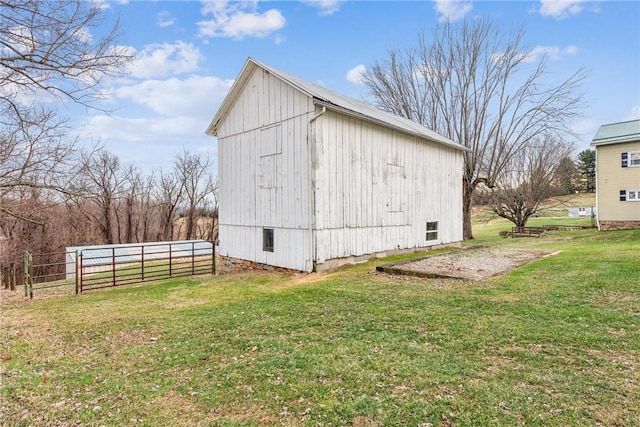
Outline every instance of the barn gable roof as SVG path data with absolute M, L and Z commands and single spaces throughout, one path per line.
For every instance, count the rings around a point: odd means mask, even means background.
M 313 99 L 314 104 L 319 105 L 338 112 L 352 116 L 409 134 L 461 150 L 469 151 L 467 148 L 417 123 L 407 119 L 381 110 L 371 105 L 340 94 L 318 85 L 281 71 L 257 61 L 249 57 L 244 66 L 206 131 L 208 135 L 216 136 L 220 125 L 227 115 L 243 88 L 255 69 L 259 67 L 267 71 Z
M 592 141 L 591 145 L 595 146 L 627 142 L 640 140 L 640 120 L 633 120 L 624 122 L 602 125 L 597 132 Z

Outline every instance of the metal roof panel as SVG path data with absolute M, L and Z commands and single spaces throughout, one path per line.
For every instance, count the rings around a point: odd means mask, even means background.
M 633 120 L 622 122 L 602 125 L 593 138 L 591 145 L 594 146 L 619 143 L 637 140 L 640 140 L 640 120 Z
M 459 150 L 470 151 L 467 147 L 453 141 L 420 124 L 410 120 L 381 110 L 367 103 L 353 99 L 311 82 L 304 80 L 250 58 L 245 64 L 240 74 L 208 128 L 207 134 L 215 136 L 220 122 L 224 119 L 247 79 L 256 67 L 260 67 L 291 85 L 314 99 L 314 101 L 330 109 L 334 106 L 337 111 L 345 113 L 350 112 L 362 118 L 403 132 L 446 145 Z

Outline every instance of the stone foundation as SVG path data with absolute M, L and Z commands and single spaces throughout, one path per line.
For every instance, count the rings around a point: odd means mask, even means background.
M 246 260 L 220 256 L 217 265 L 217 273 L 222 274 L 237 273 L 249 271 L 277 272 L 278 273 L 295 273 L 296 271 L 280 267 L 272 266 Z
M 637 229 L 640 229 L 640 221 L 599 221 L 599 228 L 601 231 L 612 230 Z
M 448 244 L 442 244 L 424 247 L 390 250 L 358 256 L 353 256 L 328 260 L 322 263 L 314 263 L 314 272 L 321 272 L 334 270 L 345 265 L 349 265 L 367 262 L 368 261 L 374 258 L 383 258 L 391 256 L 401 255 L 438 249 L 446 247 L 456 247 L 458 248 L 462 246 L 461 241 Z

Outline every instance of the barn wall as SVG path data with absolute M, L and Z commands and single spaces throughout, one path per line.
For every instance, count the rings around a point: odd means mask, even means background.
M 419 248 L 462 241 L 462 152 L 358 119 L 328 111 L 315 122 L 315 154 L 314 158 L 315 196 L 316 261 L 321 264 L 326 260 L 400 249 Z M 426 241 L 426 221 L 438 221 L 438 239 Z
M 313 113 L 313 104 L 309 98 L 264 70 L 257 68 L 248 80 L 218 132 L 219 150 L 219 178 L 220 251 L 222 255 L 300 270 L 309 270 L 312 264 L 311 259 L 309 195 L 310 191 L 307 140 L 309 121 Z M 274 252 L 263 251 L 263 236 L 262 231 L 265 227 L 274 229 Z

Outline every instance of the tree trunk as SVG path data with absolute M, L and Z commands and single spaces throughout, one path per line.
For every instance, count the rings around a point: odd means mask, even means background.
M 474 187 L 467 180 L 463 178 L 463 240 L 470 240 L 474 239 L 472 231 L 472 198 Z
M 106 244 L 114 244 L 113 238 L 111 216 L 111 203 L 109 199 L 106 199 L 102 209 L 104 223 L 101 227 L 103 232 L 103 238 Z
M 194 239 L 195 235 L 194 231 L 195 225 L 195 208 L 190 208 L 187 215 L 185 216 L 186 220 L 187 231 L 186 232 L 186 239 L 189 240 Z
M 125 243 L 133 243 L 133 231 L 134 211 L 133 213 L 134 207 L 134 198 L 131 196 L 126 199 L 126 216 L 125 221 L 126 219 L 125 228 Z

